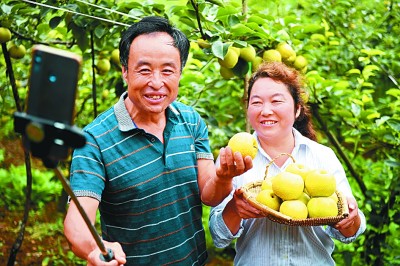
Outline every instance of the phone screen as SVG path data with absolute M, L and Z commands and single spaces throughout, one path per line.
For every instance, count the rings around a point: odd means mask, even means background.
M 32 59 L 29 83 L 29 91 L 27 111 L 28 114 L 53 121 L 72 125 L 75 105 L 77 85 L 81 62 L 81 57 L 73 53 L 55 48 L 41 45 L 34 45 L 32 53 Z

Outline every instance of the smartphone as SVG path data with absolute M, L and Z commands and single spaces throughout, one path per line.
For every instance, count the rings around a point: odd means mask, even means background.
M 79 55 L 65 50 L 42 45 L 36 45 L 32 47 L 32 57 L 29 84 L 27 114 L 44 119 L 69 125 L 73 124 L 74 113 L 77 88 L 82 59 Z

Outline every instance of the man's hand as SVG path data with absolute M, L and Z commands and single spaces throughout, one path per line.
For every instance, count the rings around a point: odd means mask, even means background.
M 231 147 L 220 148 L 219 161 L 219 165 L 216 171 L 217 177 L 218 177 L 227 181 L 232 179 L 233 177 L 238 176 L 242 174 L 252 168 L 253 166 L 252 158 L 249 156 L 244 157 L 238 152 L 233 153 Z
M 115 242 L 111 242 L 103 241 L 107 249 L 111 249 L 113 252 L 114 256 L 111 261 L 107 262 L 103 260 L 101 260 L 101 254 L 100 249 L 96 248 L 89 254 L 88 259 L 88 266 L 120 266 L 125 264 L 126 262 L 126 256 L 122 249 L 121 245 L 119 243 Z

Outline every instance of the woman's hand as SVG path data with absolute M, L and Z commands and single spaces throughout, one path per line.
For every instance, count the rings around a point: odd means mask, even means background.
M 240 188 L 235 190 L 233 197 L 227 204 L 224 209 L 222 213 L 223 218 L 226 225 L 228 227 L 232 234 L 236 234 L 240 228 L 240 226 L 242 219 L 256 218 L 260 218 L 264 217 L 260 211 L 254 207 L 249 204 L 245 199 L 243 193 L 245 192 Z
M 355 199 L 353 198 L 348 197 L 347 199 L 349 212 L 349 216 L 341 221 L 334 225 L 334 228 L 340 231 L 343 236 L 348 237 L 354 236 L 360 227 L 361 221 L 360 217 L 358 213 L 358 205 Z
M 237 215 L 238 216 L 242 219 L 259 218 L 260 218 L 264 217 L 261 211 L 249 204 L 246 200 L 244 196 L 244 191 L 240 188 L 234 192 L 234 195 L 232 200 L 233 202 L 232 207 Z

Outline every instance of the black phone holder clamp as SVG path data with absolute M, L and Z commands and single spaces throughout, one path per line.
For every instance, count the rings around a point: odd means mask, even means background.
M 65 160 L 68 156 L 70 148 L 78 148 L 84 146 L 86 141 L 82 131 L 78 128 L 67 124 L 38 117 L 22 112 L 14 112 L 14 131 L 23 135 L 23 144 L 25 149 L 31 152 L 32 156 L 41 158 L 45 166 L 49 168 L 55 168 L 60 160 Z

